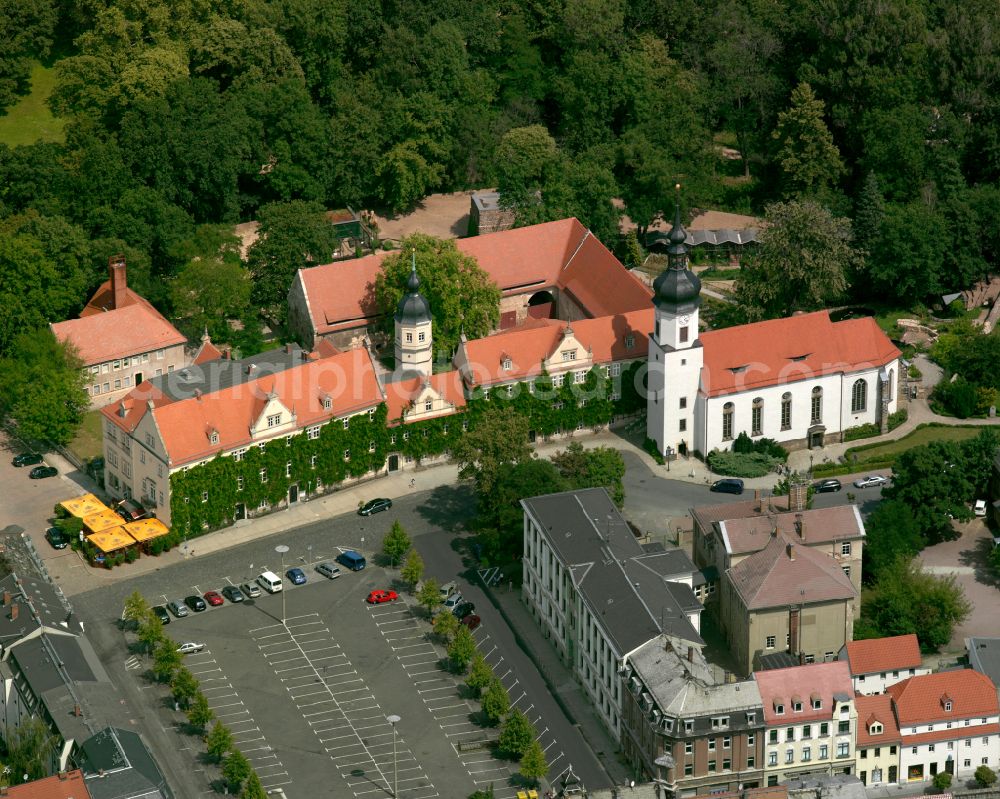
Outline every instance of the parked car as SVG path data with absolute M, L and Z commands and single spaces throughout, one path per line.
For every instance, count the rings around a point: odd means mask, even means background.
M 366 559 L 360 554 L 352 550 L 348 550 L 341 553 L 336 557 L 336 561 L 347 568 L 352 571 L 362 571 L 366 566 Z
M 302 569 L 294 567 L 287 570 L 286 575 L 293 585 L 301 585 L 307 582 L 306 576 Z
M 149 512 L 138 502 L 133 499 L 124 499 L 117 504 L 116 511 L 126 522 L 130 522 L 144 519 L 149 517 Z
M 67 547 L 68 543 L 67 537 L 58 529 L 54 527 L 51 527 L 46 530 L 45 537 L 54 549 L 63 549 Z
M 55 467 L 44 465 L 34 467 L 29 473 L 29 479 L 42 479 L 52 477 L 57 475 L 58 471 Z
M 204 600 L 211 606 L 220 606 L 224 604 L 223 598 L 219 592 L 214 590 L 209 590 L 203 596 Z
M 443 608 L 447 610 L 454 611 L 459 605 L 463 603 L 463 598 L 460 592 L 455 592 L 444 601 Z
M 744 490 L 744 483 L 742 479 L 736 478 L 724 478 L 714 482 L 710 487 L 710 491 L 715 492 L 738 494 L 742 494 Z
M 253 582 L 246 582 L 240 586 L 242 591 L 248 599 L 253 599 L 261 596 L 261 588 Z
M 188 654 L 197 653 L 203 651 L 205 647 L 205 643 L 185 642 L 178 647 L 176 651 L 181 654 Z
M 155 617 L 164 625 L 170 623 L 170 617 L 165 607 L 158 605 L 151 608 L 151 609 Z
M 471 602 L 463 602 L 456 606 L 452 612 L 460 621 L 475 612 L 475 605 Z
M 373 590 L 367 595 L 366 602 L 373 604 L 381 604 L 397 600 L 398 596 L 397 592 L 390 590 Z
M 369 516 L 376 513 L 390 509 L 392 506 L 392 500 L 387 498 L 376 498 L 364 504 L 358 511 L 359 515 L 364 516 Z
M 888 483 L 890 481 L 887 477 L 879 475 L 870 475 L 854 481 L 853 485 L 858 488 L 880 487 Z
M 184 598 L 184 603 L 192 610 L 196 612 L 201 612 L 206 610 L 207 606 L 205 601 L 200 597 L 196 595 L 191 595 Z
M 188 615 L 188 609 L 181 600 L 172 600 L 167 605 L 167 607 L 174 616 L 178 618 L 184 617 Z
M 458 591 L 457 582 L 451 581 L 442 585 L 441 585 L 439 590 L 442 602 L 447 600 L 450 596 Z
M 221 592 L 224 597 L 232 603 L 239 603 L 244 601 L 244 596 L 239 587 L 232 585 L 228 585 L 223 588 Z
M 98 456 L 91 459 L 86 466 L 86 471 L 89 476 L 96 481 L 102 484 L 102 476 L 105 466 L 105 458 Z
M 840 481 L 834 478 L 830 478 L 818 482 L 813 485 L 814 491 L 818 493 L 838 492 L 842 489 L 842 485 Z
M 38 453 L 23 453 L 13 457 L 12 464 L 16 467 L 21 467 L 30 465 L 34 465 L 42 463 L 43 459 L 42 455 Z
M 315 567 L 315 570 L 322 575 L 330 579 L 334 579 L 339 577 L 341 573 L 340 568 L 329 562 L 322 562 Z
M 461 624 L 465 625 L 470 631 L 477 629 L 481 623 L 481 617 L 475 614 L 471 614 L 461 619 Z
M 986 500 L 979 499 L 975 501 L 973 509 L 974 515 L 977 517 L 985 517 L 987 513 L 987 507 Z

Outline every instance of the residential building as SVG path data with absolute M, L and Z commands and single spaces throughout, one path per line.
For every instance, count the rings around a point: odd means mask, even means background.
M 621 751 L 632 766 L 641 769 L 648 777 L 664 779 L 671 787 L 674 795 L 687 796 L 705 792 L 734 791 L 761 785 L 763 781 L 763 746 L 764 718 L 760 693 L 755 681 L 725 682 L 718 680 L 696 644 L 660 635 L 643 644 L 629 656 L 622 677 L 623 702 L 621 732 Z M 666 754 L 674 765 L 661 770 L 655 761 Z
M 914 633 L 900 636 L 847 642 L 839 654 L 839 659 L 847 661 L 850 669 L 856 694 L 872 695 L 884 693 L 887 688 L 909 677 L 931 673 L 930 669 L 923 666 L 918 639 Z
M 688 267 L 687 234 L 681 223 L 679 197 L 673 227 L 660 244 L 667 254 L 668 266 L 654 282 L 655 317 L 648 350 L 647 434 L 662 455 L 693 451 L 706 454 L 715 449 L 728 449 L 742 431 L 752 438 L 769 437 L 790 448 L 815 447 L 842 440 L 844 430 L 871 423 L 884 431 L 898 403 L 899 351 L 871 318 L 832 322 L 827 311 L 794 315 L 790 317 L 699 333 L 700 280 Z
M 317 439 L 323 426 L 332 422 L 347 426 L 354 415 L 373 414 L 385 398 L 368 349 L 339 352 L 331 347 L 311 354 L 291 344 L 279 349 L 242 359 L 222 358 L 191 366 L 168 375 L 153 378 L 116 403 L 103 407 L 105 471 L 105 490 L 114 498 L 137 498 L 169 526 L 171 511 L 171 475 L 220 456 L 241 459 L 251 445 L 263 447 L 268 441 L 302 435 Z M 292 505 L 316 485 L 290 484 L 284 502 Z M 236 520 L 264 509 L 238 503 L 230 510 Z M 261 483 L 269 478 L 263 472 Z M 211 501 L 205 494 L 200 500 Z
M 145 380 L 181 369 L 190 362 L 185 347 L 187 340 L 150 303 L 127 286 L 125 258 L 119 255 L 109 259 L 110 279 L 100 286 L 81 313 L 79 318 L 51 324 L 50 328 L 59 341 L 70 344 L 82 361 L 87 380 L 86 389 L 93 408 L 118 400 Z
M 971 668 L 991 679 L 994 684 L 1000 686 L 1000 638 L 980 637 L 973 637 L 965 639 L 968 663 Z
M 699 631 L 702 607 L 691 590 L 695 568 L 683 550 L 641 546 L 603 487 L 558 493 L 521 500 L 524 516 L 524 546 L 522 598 L 564 662 L 569 666 L 593 703 L 594 709 L 615 738 L 619 740 L 622 696 L 619 673 L 635 650 L 662 633 L 701 646 Z
M 754 675 L 761 696 L 766 727 L 765 760 L 764 766 L 767 783 L 771 785 L 813 774 L 853 774 L 854 767 L 857 713 L 854 704 L 854 696 L 847 664 L 840 660 L 759 672 Z
M 92 799 L 173 799 L 174 795 L 154 758 L 139 734 L 130 730 L 108 726 L 83 742 L 80 763 Z
M 740 669 L 747 673 L 761 666 L 761 657 L 783 651 L 789 653 L 800 663 L 833 661 L 846 641 L 851 640 L 859 593 L 836 559 L 772 527 L 764 547 L 740 561 L 723 575 L 720 603 L 720 620 L 732 653 Z
M 70 771 L 62 771 L 55 775 L 21 784 L 3 788 L 0 795 L 5 796 L 9 799 L 94 799 L 87 788 L 82 772 L 77 769 Z
M 855 702 L 857 713 L 856 773 L 863 783 L 874 786 L 899 782 L 902 738 L 896 719 L 891 697 L 885 694 L 856 695 Z
M 901 737 L 900 776 L 908 782 L 929 780 L 944 770 L 958 778 L 970 778 L 981 764 L 995 770 L 1000 764 L 1000 710 L 996 688 L 990 679 L 977 671 L 966 669 L 911 677 L 888 687 L 886 692 L 892 700 Z

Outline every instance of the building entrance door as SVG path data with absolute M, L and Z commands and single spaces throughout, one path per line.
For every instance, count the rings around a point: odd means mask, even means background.
M 288 498 L 289 504 L 293 504 L 298 502 L 299 496 L 299 488 L 297 484 L 293 484 L 289 487 Z

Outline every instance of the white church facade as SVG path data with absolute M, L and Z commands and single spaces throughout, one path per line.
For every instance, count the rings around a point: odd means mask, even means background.
M 842 440 L 845 429 L 871 423 L 886 431 L 889 415 L 897 410 L 900 352 L 871 317 L 833 322 L 825 310 L 698 334 L 701 281 L 690 270 L 678 203 L 674 224 L 664 243 L 669 265 L 654 283 L 654 327 L 648 345 L 647 435 L 663 455 L 694 451 L 703 455 L 715 449 L 728 449 L 743 431 L 753 438 L 772 438 L 789 448 L 818 447 Z

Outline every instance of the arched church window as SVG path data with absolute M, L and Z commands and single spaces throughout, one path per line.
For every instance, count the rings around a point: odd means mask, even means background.
M 781 404 L 781 430 L 787 430 L 791 428 L 792 410 L 792 396 L 790 392 L 786 392 L 782 395 Z
M 867 382 L 863 379 L 857 379 L 852 386 L 852 412 L 855 413 L 863 412 L 866 408 L 867 402 Z
M 811 404 L 811 423 L 816 424 L 822 422 L 822 413 L 823 391 L 822 387 L 816 387 L 812 389 Z
M 752 414 L 751 435 L 756 436 L 762 435 L 763 407 L 765 401 L 761 398 L 755 398 L 752 403 Z
M 734 405 L 731 401 L 724 404 L 722 414 L 722 436 L 723 440 L 733 440 L 733 429 Z

